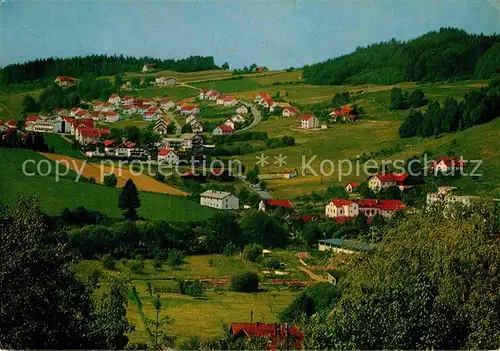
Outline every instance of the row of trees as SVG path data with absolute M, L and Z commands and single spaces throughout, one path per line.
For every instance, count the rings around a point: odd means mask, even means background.
M 464 130 L 475 125 L 486 123 L 492 120 L 500 115 L 500 80 L 492 80 L 487 88 L 483 88 L 479 90 L 474 90 L 466 94 L 460 103 L 452 97 L 448 97 L 442 105 L 436 101 L 432 101 L 425 112 L 410 110 L 407 117 L 402 123 L 399 129 L 399 134 L 401 138 L 406 138 L 415 136 L 426 137 L 459 130 Z
M 466 77 L 487 78 L 499 73 L 498 63 L 500 59 L 500 35 L 490 35 L 492 36 L 469 34 L 462 30 L 451 28 L 442 28 L 438 31 L 432 31 L 417 38 L 406 42 L 401 42 L 394 39 L 365 47 L 358 47 L 353 53 L 319 63 L 304 67 L 303 76 L 307 83 L 316 84 L 392 84 L 403 81 L 439 81 L 451 79 L 462 79 Z
M 403 92 L 401 88 L 392 88 L 390 96 L 390 110 L 405 110 L 409 108 L 416 108 L 421 107 L 427 105 L 429 101 L 425 98 L 425 94 L 421 89 L 417 89 L 409 93 L 407 92 Z
M 40 59 L 23 63 L 9 65 L 3 68 L 0 80 L 4 85 L 46 80 L 52 82 L 56 76 L 61 75 L 76 77 L 81 77 L 87 74 L 92 74 L 96 76 L 104 76 L 113 75 L 119 73 L 132 72 L 141 70 L 143 65 L 147 63 L 156 64 L 156 70 L 170 70 L 180 72 L 190 72 L 216 69 L 220 69 L 214 62 L 214 58 L 210 56 L 192 56 L 182 59 L 160 59 L 149 57 L 138 58 L 126 56 L 91 55 L 86 57 L 54 58 Z

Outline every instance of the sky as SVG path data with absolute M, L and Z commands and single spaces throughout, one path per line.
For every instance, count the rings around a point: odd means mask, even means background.
M 118 54 L 164 58 L 180 58 L 192 55 L 214 56 L 216 64 L 229 63 L 233 69 L 254 63 L 274 69 L 303 66 L 348 53 L 360 46 L 391 39 L 407 40 L 441 27 L 458 27 L 473 33 L 500 33 L 500 3 L 496 0 L 457 1 L 417 0 L 312 1 L 250 1 L 246 0 L 192 1 L 129 1 L 68 1 L 0 0 L 0 66 L 45 57 L 66 57 L 91 54 Z

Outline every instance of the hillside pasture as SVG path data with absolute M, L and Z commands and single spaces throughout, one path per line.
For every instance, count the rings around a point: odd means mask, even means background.
M 118 195 L 121 189 L 106 187 L 101 185 L 88 183 L 87 179 L 80 177 L 76 183 L 77 174 L 70 170 L 67 175 L 61 176 L 59 181 L 55 181 L 55 169 L 54 162 L 31 150 L 0 148 L 0 163 L 2 167 L 2 180 L 0 184 L 0 204 L 13 205 L 18 201 L 21 195 L 29 194 L 39 196 L 42 211 L 52 215 L 57 215 L 66 207 L 74 209 L 79 206 L 83 206 L 90 210 L 96 210 L 114 219 L 121 218 L 122 214 L 118 206 Z M 183 220 L 203 219 L 212 215 L 214 211 L 184 197 L 157 193 L 141 192 L 141 207 L 138 212 L 140 216 L 150 219 Z M 32 160 L 36 162 L 45 160 L 45 164 L 41 164 L 40 168 L 43 173 L 47 172 L 49 163 L 52 171 L 45 176 L 37 174 L 31 176 L 23 174 L 22 167 L 24 160 Z M 36 173 L 36 167 L 29 163 L 26 169 L 28 173 Z

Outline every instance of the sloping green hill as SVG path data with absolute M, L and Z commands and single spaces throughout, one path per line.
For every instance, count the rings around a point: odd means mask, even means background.
M 451 28 L 442 28 L 438 31 L 432 31 L 412 40 L 405 42 L 391 40 L 358 48 L 353 53 L 308 66 L 304 67 L 304 77 L 307 83 L 314 84 L 361 84 L 365 83 L 382 84 L 392 84 L 403 81 L 439 81 L 464 77 L 489 78 L 498 68 L 500 51 L 497 49 L 487 52 L 494 44 L 500 42 L 500 36 L 496 35 L 489 36 L 469 34 L 463 30 Z M 479 59 L 481 59 L 479 66 L 475 69 Z
M 121 218 L 121 210 L 117 207 L 119 189 L 88 183 L 85 179 L 75 182 L 76 174 L 71 171 L 56 183 L 55 178 L 54 163 L 46 159 L 37 153 L 30 150 L 0 148 L 0 202 L 6 204 L 14 204 L 22 194 L 33 194 L 39 196 L 41 205 L 43 211 L 50 214 L 59 214 L 64 207 L 72 208 L 83 206 L 88 209 L 100 211 L 112 218 Z M 184 197 L 172 196 L 161 194 L 141 192 L 142 205 L 139 211 L 140 216 L 150 219 L 179 220 L 201 219 L 209 217 L 213 212 L 210 208 L 204 207 Z M 52 172 L 45 176 L 27 176 L 23 174 L 22 165 L 25 160 L 43 161 L 39 169 L 44 173 L 48 171 L 48 166 L 52 165 Z M 30 173 L 37 170 L 32 163 L 25 168 Z

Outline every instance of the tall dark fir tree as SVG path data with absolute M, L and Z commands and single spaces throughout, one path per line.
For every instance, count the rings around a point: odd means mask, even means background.
M 134 220 L 138 218 L 137 209 L 140 207 L 141 203 L 140 197 L 137 189 L 132 179 L 128 179 L 119 195 L 119 199 L 118 204 L 119 208 L 123 210 L 123 214 L 126 219 L 130 220 Z

